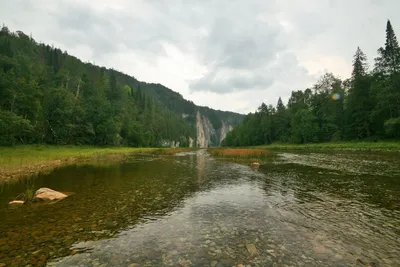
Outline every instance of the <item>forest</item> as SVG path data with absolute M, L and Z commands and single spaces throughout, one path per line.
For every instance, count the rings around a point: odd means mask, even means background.
M 363 141 L 400 140 L 400 48 L 392 26 L 388 19 L 386 27 L 386 41 L 383 47 L 378 49 L 373 68 L 370 71 L 367 62 L 367 57 L 359 46 L 356 50 L 353 61 L 353 69 L 350 78 L 343 80 L 331 73 L 326 73 L 310 88 L 303 90 L 293 91 L 286 106 L 279 97 L 276 107 L 262 103 L 256 112 L 248 114 L 241 123 L 230 132 L 222 142 L 222 146 L 249 146 L 270 144 L 274 142 L 291 143 L 299 144 L 338 141 Z
M 128 76 L 114 70 L 85 63 L 61 50 L 47 45 L 36 43 L 34 39 L 20 31 L 13 33 L 4 25 L 0 32 L 0 145 L 27 144 L 123 145 L 132 146 L 160 146 L 165 142 L 171 140 L 181 141 L 182 145 L 188 145 L 188 137 L 196 138 L 194 129 L 179 116 L 160 104 L 142 90 L 140 83 L 133 79 L 128 84 Z
M 117 146 L 150 147 L 168 146 L 171 141 L 179 142 L 181 146 L 189 146 L 189 138 L 196 140 L 196 111 L 208 116 L 213 125 L 219 126 L 221 119 L 237 125 L 244 115 L 231 112 L 227 112 L 196 106 L 193 102 L 185 100 L 181 95 L 160 84 L 141 82 L 133 77 L 115 70 L 86 63 L 62 50 L 36 41 L 21 31 L 11 32 L 4 24 L 0 31 L 0 145 L 36 144 L 69 145 L 94 145 Z

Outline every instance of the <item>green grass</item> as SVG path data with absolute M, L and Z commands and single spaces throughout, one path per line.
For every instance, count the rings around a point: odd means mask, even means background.
M 22 194 L 22 200 L 26 202 L 31 202 L 35 200 L 35 191 L 33 187 L 28 187 Z
M 249 158 L 247 159 L 256 158 L 267 157 L 273 154 L 269 151 L 263 148 L 208 148 L 207 151 L 213 156 L 223 158 Z
M 277 143 L 269 145 L 261 146 L 256 146 L 274 150 L 322 150 L 320 151 L 327 150 L 338 150 L 361 151 L 400 151 L 400 142 L 332 142 L 328 143 L 324 143 L 302 144 L 281 144 Z
M 264 148 L 258 147 L 256 148 L 208 148 L 207 151 L 214 157 L 220 159 L 238 162 L 243 163 L 251 163 L 255 162 L 262 163 L 268 162 L 274 159 L 274 153 Z
M 184 148 L 156 148 L 150 152 L 152 153 L 150 154 L 159 155 L 173 155 L 178 153 L 194 151 L 199 150 L 199 148 L 188 148 L 182 147 Z
M 101 148 L 103 147 L 75 146 L 57 146 L 35 145 L 29 145 L 25 146 L 5 147 L 0 147 L 0 177 L 12 173 L 19 172 L 23 173 L 25 168 L 39 168 L 45 166 L 60 165 L 60 161 L 65 162 L 77 160 L 104 157 L 108 157 L 111 155 L 125 155 L 129 154 L 154 151 L 154 148 L 141 148 L 119 147 Z

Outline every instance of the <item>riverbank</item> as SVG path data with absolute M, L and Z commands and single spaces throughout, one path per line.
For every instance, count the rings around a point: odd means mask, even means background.
M 143 148 L 121 147 L 109 147 L 71 146 L 58 146 L 36 145 L 26 145 L 28 146 L 5 147 L 0 147 L 0 183 L 14 178 L 29 175 L 44 171 L 49 171 L 56 167 L 63 165 L 90 160 L 119 160 L 128 155 L 139 153 L 154 153 L 158 154 L 169 153 L 175 149 L 161 148 Z
M 400 152 L 400 142 L 341 142 L 335 143 L 321 143 L 299 144 L 282 144 L 276 143 L 268 145 L 259 146 L 251 147 L 252 148 L 263 148 L 271 150 L 293 150 L 316 151 L 342 150 L 349 151 L 367 151 L 386 152 L 384 151 L 393 152 Z
M 226 160 L 244 163 L 258 166 L 260 163 L 264 163 L 272 160 L 274 156 L 273 152 L 267 149 L 258 147 L 260 148 L 208 148 L 207 150 L 210 155 L 216 158 Z

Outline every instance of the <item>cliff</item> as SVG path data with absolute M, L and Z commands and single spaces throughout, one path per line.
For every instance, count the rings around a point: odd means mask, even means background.
M 148 94 L 152 96 L 155 100 L 175 113 L 180 115 L 190 126 L 193 131 L 191 136 L 188 138 L 188 144 L 190 147 L 194 146 L 203 148 L 208 147 L 214 147 L 219 146 L 221 142 L 229 131 L 231 131 L 234 126 L 242 122 L 244 115 L 233 112 L 217 110 L 202 106 L 197 106 L 191 101 L 184 99 L 182 95 L 160 84 L 139 82 L 140 87 Z M 191 137 L 195 137 L 193 141 Z
M 4 82 L 4 90 L 0 89 L 0 122 L 5 127 L 0 127 L 0 145 L 45 143 L 46 144 L 68 144 L 91 145 L 158 146 L 198 146 L 203 147 L 218 146 L 229 130 L 243 120 L 244 115 L 195 105 L 192 101 L 185 100 L 182 95 L 160 84 L 148 83 L 138 80 L 134 77 L 116 70 L 84 62 L 60 49 L 36 42 L 33 38 L 20 31 L 13 33 L 4 25 L 0 30 L 0 80 Z
M 228 132 L 232 130 L 232 125 L 228 121 L 220 120 L 219 128 L 215 128 L 208 117 L 204 115 L 198 110 L 196 114 L 196 135 L 197 137 L 196 142 L 196 146 L 203 148 L 219 146 L 221 142 L 225 137 Z

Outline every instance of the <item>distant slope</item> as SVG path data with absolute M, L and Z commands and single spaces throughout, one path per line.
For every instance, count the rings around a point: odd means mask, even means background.
M 0 145 L 24 143 L 75 144 L 149 146 L 218 146 L 232 126 L 240 123 L 244 116 L 240 114 L 196 106 L 193 102 L 185 100 L 181 95 L 160 84 L 140 82 L 135 78 L 118 71 L 85 63 L 61 50 L 44 44 L 39 44 L 33 39 L 20 31 L 14 33 L 3 27 L 0 32 Z

